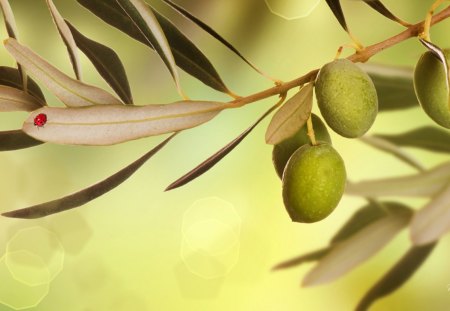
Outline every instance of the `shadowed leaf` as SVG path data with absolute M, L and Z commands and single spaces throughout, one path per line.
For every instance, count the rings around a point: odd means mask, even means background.
M 18 69 L 4 66 L 0 66 L 0 85 L 3 85 L 13 87 L 17 89 L 23 89 L 22 77 Z M 30 77 L 26 77 L 28 78 L 28 83 L 27 81 L 28 88 L 27 92 L 35 97 L 40 100 L 40 102 L 45 106 L 45 99 L 44 95 L 39 87 L 34 80 L 33 81 Z
M 116 1 L 138 29 L 148 42 L 154 49 L 163 61 L 171 74 L 177 87 L 179 94 L 184 97 L 181 87 L 178 73 L 173 55 L 165 34 L 151 8 L 142 0 L 116 0 Z
M 305 124 L 309 117 L 311 112 L 313 100 L 313 84 L 310 83 L 306 85 L 280 108 L 273 117 L 267 129 L 265 137 L 266 143 L 275 145 L 292 136 Z
M 375 135 L 392 143 L 401 146 L 414 147 L 428 150 L 436 152 L 441 152 L 450 153 L 450 131 L 435 127 L 427 126 L 412 130 L 408 132 L 400 134 L 382 134 Z
M 368 197 L 393 196 L 420 197 L 429 197 L 438 194 L 441 190 L 450 180 L 450 162 L 447 162 L 429 170 L 418 174 L 399 177 L 387 178 L 375 180 L 363 181 L 355 183 L 349 182 L 346 187 L 345 193 L 347 194 Z
M 395 237 L 399 231 L 407 225 L 411 216 L 411 211 L 399 210 L 375 222 L 374 222 L 358 232 L 351 237 L 335 245 L 331 251 L 319 261 L 317 265 L 307 274 L 303 280 L 303 286 L 312 286 L 331 282 L 347 273 L 374 255 L 379 251 Z
M 197 178 L 205 173 L 214 166 L 228 154 L 240 143 L 241 143 L 246 136 L 266 117 L 275 109 L 279 106 L 277 104 L 264 113 L 256 122 L 241 134 L 232 141 L 211 156 L 206 160 L 168 186 L 164 191 L 168 191 L 182 186 Z
M 0 151 L 8 151 L 21 149 L 33 147 L 44 143 L 37 140 L 27 135 L 21 130 L 12 130 L 10 131 L 0 131 Z
M 381 14 L 386 17 L 404 26 L 408 26 L 410 25 L 399 18 L 397 17 L 386 8 L 381 1 L 377 0 L 361 0 L 363 1 L 368 5 Z
M 126 167 L 109 177 L 89 187 L 77 192 L 59 199 L 29 207 L 4 213 L 2 215 L 6 217 L 17 218 L 32 219 L 44 217 L 53 214 L 61 212 L 78 207 L 89 202 L 110 191 L 121 184 L 133 174 L 148 160 L 165 146 L 176 134 L 175 133 L 144 155 Z
M 106 145 L 115 144 L 135 139 L 178 131 L 197 126 L 210 120 L 226 107 L 224 103 L 201 101 L 183 101 L 170 104 L 140 106 L 124 105 L 101 105 L 73 108 L 46 107 L 32 112 L 23 125 L 23 131 L 29 135 L 41 141 L 63 144 L 90 145 Z M 47 121 L 43 127 L 35 127 L 34 118 L 39 114 L 47 115 Z
M 443 188 L 441 192 L 434 197 L 428 204 L 418 211 L 416 213 L 411 223 L 410 228 L 411 238 L 414 245 L 422 245 L 436 241 L 450 230 L 450 181 L 447 186 Z
M 19 111 L 32 111 L 38 109 L 42 107 L 42 103 L 38 99 L 31 95 L 21 90 L 8 86 L 0 85 L 0 112 Z
M 107 104 L 122 104 L 119 100 L 104 90 L 81 82 L 71 78 L 60 71 L 51 65 L 28 48 L 20 44 L 13 38 L 5 40 L 5 46 L 9 53 L 36 78 L 41 82 L 61 100 L 65 104 L 72 107 L 96 105 Z
M 210 62 L 202 52 L 182 33 L 167 19 L 156 11 L 153 11 L 166 36 L 173 53 L 174 58 L 177 65 L 189 74 L 195 77 L 207 85 L 219 91 L 226 93 L 231 93 L 225 85 L 215 69 Z M 76 1 L 107 23 L 117 28 L 128 35 L 153 49 L 153 48 L 115 1 L 103 0 L 78 0 Z
M 326 2 L 330 8 L 336 18 L 344 30 L 348 32 L 348 28 L 346 22 L 340 3 L 340 0 L 326 0 Z
M 385 111 L 404 109 L 419 107 L 419 103 L 415 94 L 413 82 L 413 68 L 399 67 L 375 64 L 361 64 L 361 68 L 368 73 L 372 80 L 377 91 L 380 112 Z
M 397 145 L 390 142 L 379 137 L 365 136 L 360 138 L 361 141 L 375 148 L 388 153 L 419 171 L 424 171 L 425 169 L 422 164 L 409 154 L 397 146 Z
M 420 247 L 411 247 L 409 250 L 364 296 L 354 311 L 366 311 L 377 300 L 393 292 L 402 286 L 416 272 L 429 256 L 436 245 L 435 242 L 434 244 L 430 244 Z
M 272 269 L 273 271 L 285 269 L 290 268 L 309 262 L 316 261 L 322 258 L 330 251 L 330 247 L 322 249 L 307 253 L 299 256 L 280 263 L 273 267 Z
M 110 48 L 92 40 L 86 37 L 82 34 L 72 25 L 66 21 L 67 25 L 68 25 L 78 47 L 89 59 L 95 67 L 99 73 L 117 94 L 125 104 L 133 104 L 132 96 L 129 84 L 124 67 L 117 54 Z
M 63 41 L 67 48 L 74 72 L 78 80 L 81 80 L 81 66 L 78 54 L 78 50 L 74 39 L 70 30 L 54 4 L 52 0 L 46 0 L 48 7 L 58 31 Z

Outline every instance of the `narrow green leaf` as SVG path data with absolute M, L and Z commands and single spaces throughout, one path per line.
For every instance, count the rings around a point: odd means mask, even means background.
M 75 74 L 78 80 L 81 80 L 81 66 L 78 54 L 77 46 L 71 32 L 66 23 L 54 4 L 52 0 L 46 0 L 48 7 L 58 31 L 65 45 L 66 45 Z
M 150 45 L 152 45 L 155 50 L 163 61 L 171 74 L 177 87 L 179 93 L 184 99 L 185 97 L 180 84 L 179 77 L 174 58 L 171 49 L 164 32 L 154 14 L 152 9 L 142 0 L 116 0 L 116 1 L 126 13 L 135 25 L 144 36 Z
M 82 34 L 72 25 L 66 20 L 67 25 L 68 25 L 78 47 L 89 59 L 95 67 L 99 73 L 117 94 L 125 104 L 133 104 L 133 100 L 127 76 L 123 65 L 115 51 L 108 47 L 92 40 L 86 37 Z
M 44 217 L 53 214 L 61 212 L 78 207 L 87 203 L 110 191 L 118 186 L 126 180 L 133 174 L 154 155 L 164 147 L 177 133 L 174 133 L 160 144 L 126 167 L 117 172 L 111 176 L 89 187 L 59 199 L 25 208 L 4 213 L 2 215 L 6 217 L 17 218 L 32 219 Z
M 104 90 L 81 82 L 73 79 L 63 73 L 51 65 L 28 48 L 19 44 L 15 39 L 9 38 L 4 43 L 6 48 L 10 54 L 36 78 L 40 81 L 51 91 L 65 104 L 70 107 L 88 106 L 92 105 L 107 104 L 111 105 L 116 104 L 122 104 L 119 100 Z
M 372 80 L 377 91 L 380 112 L 387 111 L 413 108 L 416 107 L 420 107 L 415 93 L 413 82 L 413 68 L 391 66 L 376 64 L 362 64 L 361 67 L 368 73 Z
M 201 81 L 205 84 L 221 92 L 231 94 L 231 92 L 226 86 L 213 66 L 203 53 L 181 32 L 171 22 L 156 11 L 153 11 L 166 36 L 173 53 L 174 58 L 177 65 L 186 72 Z M 107 23 L 118 29 L 151 48 L 153 48 L 115 1 L 105 0 L 77 0 L 77 2 Z
M 436 245 L 435 243 L 417 247 L 411 247 L 403 256 L 363 297 L 354 311 L 364 311 L 369 310 L 369 307 L 377 300 L 385 296 L 390 294 L 402 286 L 420 267 L 425 261 L 431 253 Z
M 273 271 L 285 269 L 290 268 L 301 265 L 301 264 L 309 262 L 316 261 L 321 259 L 327 254 L 330 252 L 330 247 L 325 248 L 317 250 L 309 253 L 303 254 L 299 256 L 282 262 L 278 264 L 272 268 Z
M 18 69 L 10 67 L 0 66 L 0 85 L 3 85 L 13 87 L 17 89 L 23 89 L 22 77 Z M 36 82 L 29 77 L 27 77 L 28 79 L 27 83 L 28 87 L 28 93 L 36 98 L 40 101 L 41 105 L 45 105 L 46 100 L 40 88 L 36 83 Z
M 38 140 L 60 144 L 91 145 L 110 145 L 140 138 L 174 132 L 197 126 L 210 120 L 226 107 L 224 103 L 200 101 L 183 101 L 170 104 L 140 106 L 122 105 L 100 105 L 72 108 L 45 107 L 31 113 L 23 125 L 23 131 Z M 42 127 L 36 127 L 33 122 L 36 115 L 44 113 L 47 117 L 47 123 Z
M 39 145 L 44 143 L 37 140 L 27 135 L 21 130 L 12 130 L 10 131 L 0 131 L 0 151 L 9 151 L 33 147 Z
M 277 112 L 273 117 L 267 129 L 265 137 L 266 143 L 274 145 L 292 136 L 305 124 L 309 117 L 311 112 L 313 100 L 313 84 L 309 83 L 303 87 L 300 91 L 285 103 Z
M 17 40 L 18 36 L 17 28 L 14 16 L 8 0 L 0 0 L 0 6 L 2 10 L 6 28 L 7 30 L 8 36 Z M 20 74 L 22 86 L 23 91 L 27 91 L 28 86 L 27 85 L 28 80 L 26 72 L 24 68 L 18 64 L 18 69 Z
M 0 112 L 21 111 L 32 111 L 38 109 L 42 107 L 42 103 L 37 99 L 31 95 L 21 90 L 12 87 L 0 85 Z
M 342 10 L 340 3 L 340 0 L 326 0 L 326 2 L 330 8 L 336 18 L 342 27 L 346 32 L 348 32 L 348 28 L 346 22 L 345 17 Z
M 361 0 L 363 1 L 368 5 L 381 14 L 386 17 L 404 26 L 409 26 L 410 24 L 405 22 L 396 16 L 386 8 L 380 0 Z
M 382 134 L 375 135 L 392 143 L 401 146 L 414 147 L 428 150 L 436 152 L 450 153 L 450 131 L 435 127 L 428 126 L 422 127 L 400 134 Z
M 416 213 L 410 226 L 411 239 L 415 245 L 422 245 L 437 241 L 442 236 L 450 230 L 450 181 L 447 186 L 443 188 L 441 192 L 434 197 L 430 202 Z
M 312 286 L 331 282 L 347 273 L 374 255 L 393 239 L 399 232 L 403 228 L 408 224 L 411 216 L 411 211 L 398 211 L 371 224 L 351 237 L 335 245 L 331 251 L 323 258 L 317 264 L 305 277 L 303 281 L 303 286 Z
M 256 122 L 237 137 L 229 143 L 200 164 L 190 171 L 169 185 L 165 190 L 166 191 L 172 190 L 180 187 L 186 184 L 199 177 L 205 173 L 219 162 L 247 137 L 248 134 L 266 117 L 275 109 L 277 108 L 278 104 L 277 104 L 264 113 Z
M 438 194 L 441 190 L 450 180 L 450 162 L 447 162 L 429 170 L 418 174 L 399 177 L 387 178 L 375 180 L 362 181 L 357 183 L 348 183 L 345 190 L 346 194 L 368 197 L 393 196 L 420 197 L 430 197 Z
M 422 164 L 411 155 L 400 148 L 396 145 L 382 138 L 378 137 L 369 136 L 365 136 L 360 138 L 361 141 L 375 148 L 388 153 L 419 171 L 424 171 L 425 169 Z

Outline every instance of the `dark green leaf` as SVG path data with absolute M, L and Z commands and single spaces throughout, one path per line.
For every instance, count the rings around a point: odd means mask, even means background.
M 419 128 L 400 134 L 383 134 L 375 135 L 389 141 L 394 144 L 401 146 L 415 147 L 432 151 L 450 153 L 450 131 L 439 128 L 428 126 Z
M 381 14 L 386 17 L 405 26 L 406 26 L 410 25 L 397 17 L 386 8 L 381 1 L 377 0 L 361 0 L 363 1 L 368 5 Z
M 8 151 L 21 149 L 33 147 L 44 143 L 37 140 L 27 135 L 21 130 L 13 130 L 9 131 L 4 131 L 0 132 L 0 151 Z
M 344 30 L 348 32 L 348 28 L 346 22 L 339 0 L 326 0 L 327 3 L 334 15 Z
M 177 65 L 189 74 L 195 77 L 207 85 L 219 91 L 230 94 L 231 93 L 224 83 L 211 63 L 199 49 L 182 33 L 167 19 L 156 11 L 154 13 L 166 36 L 173 53 Z M 143 35 L 139 31 L 115 1 L 103 0 L 76 0 L 83 6 L 107 23 L 117 28 L 135 39 L 152 48 Z
M 411 247 L 408 251 L 366 294 L 355 309 L 357 311 L 366 311 L 377 300 L 393 292 L 403 285 L 420 267 L 425 261 L 436 245 L 435 243 L 419 247 Z
M 294 267 L 300 265 L 304 263 L 318 260 L 325 256 L 330 250 L 330 246 L 326 248 L 322 249 L 305 254 L 299 256 L 280 263 L 273 267 L 272 270 L 280 270 Z
M 18 89 L 22 89 L 22 78 L 20 73 L 18 69 L 4 66 L 0 66 L 0 85 L 10 86 Z M 29 93 L 38 99 L 45 105 L 45 98 L 41 90 L 37 84 L 29 76 L 27 81 L 28 89 L 28 93 Z
M 361 66 L 370 76 L 377 90 L 379 106 L 379 111 L 386 111 L 404 109 L 415 107 L 419 107 L 419 104 L 415 94 L 413 82 L 413 68 L 407 68 L 374 64 L 365 64 Z
M 39 218 L 78 207 L 89 202 L 106 193 L 118 186 L 133 174 L 148 160 L 165 146 L 177 133 L 174 133 L 161 143 L 138 159 L 126 167 L 117 172 L 111 176 L 89 187 L 77 192 L 59 199 L 25 208 L 4 213 L 2 215 L 6 217 L 16 218 L 31 219 Z
M 132 96 L 129 84 L 124 67 L 117 54 L 110 48 L 92 40 L 86 37 L 82 34 L 72 25 L 67 21 L 66 21 L 78 47 L 90 60 L 99 73 L 126 104 L 133 104 Z

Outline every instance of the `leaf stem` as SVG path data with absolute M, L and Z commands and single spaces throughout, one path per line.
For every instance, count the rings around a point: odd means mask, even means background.
M 433 15 L 435 11 L 445 0 L 436 0 L 432 5 L 427 13 L 426 17 L 424 21 L 423 32 L 418 36 L 421 38 L 431 42 L 430 36 L 430 32 L 431 22 Z

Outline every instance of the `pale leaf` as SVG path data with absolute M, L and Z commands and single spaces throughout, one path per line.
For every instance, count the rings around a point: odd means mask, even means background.
M 32 111 L 38 109 L 42 107 L 42 103 L 38 99 L 31 95 L 21 90 L 8 86 L 0 85 L 0 111 L 4 112 L 11 111 Z

